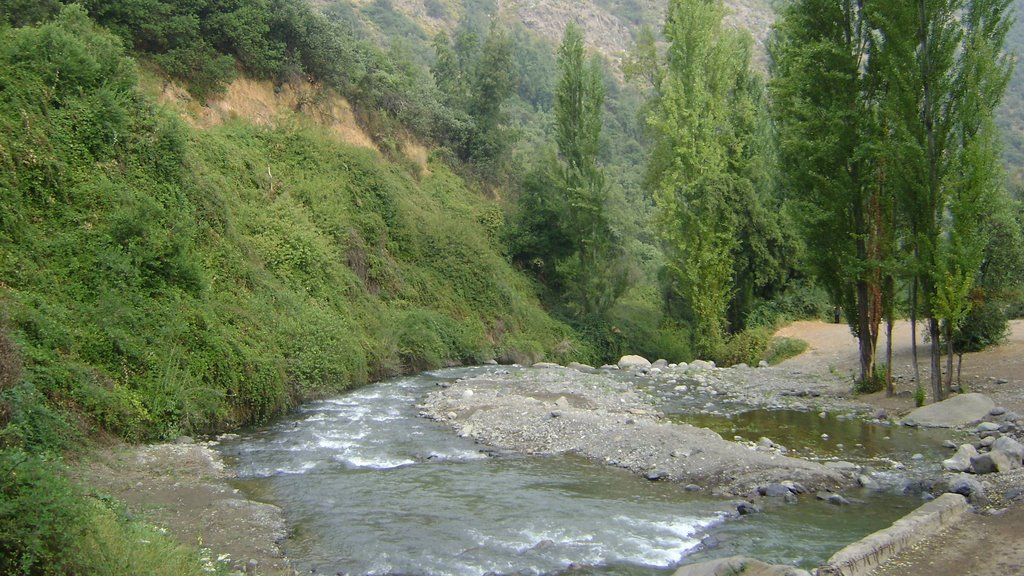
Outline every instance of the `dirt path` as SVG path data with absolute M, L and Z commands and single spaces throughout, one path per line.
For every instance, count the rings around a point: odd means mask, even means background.
M 997 404 L 1015 412 L 1024 414 L 1024 320 L 1015 320 L 1010 323 L 1011 332 L 1005 343 L 996 348 L 964 355 L 961 377 L 962 381 L 970 391 L 983 393 L 991 397 Z M 776 335 L 801 339 L 809 343 L 808 351 L 783 362 L 778 366 L 808 372 L 841 373 L 852 382 L 859 369 L 857 342 L 846 324 L 830 324 L 813 321 L 799 321 L 784 327 Z M 857 399 L 897 414 L 914 409 L 913 394 L 914 388 L 911 337 L 911 324 L 903 320 L 893 326 L 893 370 L 897 397 L 888 399 L 883 393 L 862 396 Z M 929 373 L 927 350 L 919 337 L 919 361 L 922 380 L 927 384 Z M 879 355 L 884 360 L 884 337 L 880 342 Z
M 1008 508 L 989 510 L 968 514 L 963 521 L 909 549 L 872 572 L 872 576 L 1024 576 L 1024 504 L 1014 504 Z M 972 392 L 981 392 L 991 397 L 997 404 L 1017 413 L 1024 413 L 1024 320 L 1011 322 L 1011 334 L 1002 346 L 964 356 L 961 377 Z M 817 322 L 796 322 L 779 331 L 778 335 L 803 339 L 810 345 L 807 352 L 780 364 L 793 370 L 841 373 L 852 376 L 859 368 L 856 343 L 847 326 Z M 898 396 L 889 399 L 884 392 L 861 396 L 857 399 L 897 415 L 915 408 L 912 394 L 914 387 L 909 322 L 902 322 L 894 327 L 893 365 Z M 927 349 L 919 351 L 922 362 L 921 379 L 928 379 Z M 1014 474 L 1011 481 L 1020 487 L 1022 474 Z

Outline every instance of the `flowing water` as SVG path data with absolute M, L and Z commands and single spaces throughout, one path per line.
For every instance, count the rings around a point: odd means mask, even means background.
M 283 548 L 300 572 L 323 574 L 548 574 L 574 570 L 586 573 L 661 574 L 686 561 L 740 553 L 810 568 L 824 561 L 838 548 L 884 526 L 919 503 L 916 499 L 884 494 L 865 495 L 866 504 L 839 508 L 805 496 L 798 505 L 770 505 L 763 514 L 735 518 L 735 501 L 694 494 L 671 482 L 650 482 L 620 469 L 592 463 L 571 455 L 542 457 L 490 455 L 472 441 L 458 437 L 444 426 L 417 415 L 416 404 L 438 383 L 483 373 L 496 368 L 469 368 L 433 372 L 369 386 L 335 399 L 309 404 L 288 419 L 221 445 L 226 459 L 237 467 L 240 487 L 252 497 L 282 506 L 292 531 Z

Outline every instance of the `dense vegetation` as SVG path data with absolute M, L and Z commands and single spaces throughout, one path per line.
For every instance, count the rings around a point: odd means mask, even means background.
M 1022 312 L 1022 210 L 1003 190 L 993 109 L 1007 81 L 1005 0 L 983 13 L 967 0 L 944 0 L 925 29 L 944 31 L 928 78 L 916 76 L 915 27 L 904 8 L 833 0 L 787 2 L 773 44 L 772 79 L 753 68 L 753 38 L 723 25 L 726 9 L 717 0 L 671 0 L 661 29 L 640 28 L 621 72 L 587 49 L 582 30 L 569 24 L 558 46 L 497 15 L 496 2 L 427 2 L 428 14 L 452 25 L 433 36 L 387 1 L 322 3 L 318 13 L 303 0 L 87 0 L 83 2 L 0 0 L 0 571 L 7 573 L 124 573 L 166 554 L 173 574 L 202 570 L 196 556 L 153 535 L 154 549 L 120 550 L 115 544 L 149 529 L 126 519 L 117 507 L 66 482 L 60 472 L 61 457 L 95 436 L 149 441 L 267 421 L 303 400 L 400 373 L 480 360 L 605 362 L 627 352 L 681 361 L 699 355 L 726 364 L 776 359 L 800 351 L 799 342 L 770 340 L 773 327 L 789 318 L 821 316 L 840 304 L 859 337 L 871 376 L 881 319 L 920 314 L 930 321 L 933 353 L 959 354 L 999 342 L 1009 313 Z M 139 78 L 181 82 L 198 102 L 213 100 L 241 75 L 284 84 L 313 83 L 316 99 L 344 95 L 379 151 L 346 146 L 297 111 L 270 129 L 237 120 L 203 130 L 192 128 L 142 91 Z M 646 23 L 649 4 L 604 0 L 601 4 Z M 413 143 L 427 145 L 430 159 L 421 166 L 403 153 Z M 928 132 L 942 119 L 941 150 L 931 148 Z M 845 24 L 863 36 L 830 35 Z M 39 523 L 26 521 L 28 509 L 42 510 Z M 958 31 L 961 7 L 972 29 Z M 916 102 L 925 91 L 939 100 Z

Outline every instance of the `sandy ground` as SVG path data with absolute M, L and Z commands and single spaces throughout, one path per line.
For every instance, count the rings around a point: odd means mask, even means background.
M 961 371 L 961 379 L 969 391 L 983 393 L 993 398 L 996 404 L 1018 413 L 1024 413 L 1024 320 L 1015 320 L 1010 324 L 1011 332 L 1005 343 L 996 348 L 964 356 Z M 812 321 L 799 321 L 791 324 L 780 330 L 776 335 L 802 339 L 810 344 L 808 350 L 802 354 L 783 362 L 779 366 L 796 370 L 838 373 L 848 377 L 851 382 L 859 370 L 857 343 L 846 324 L 830 324 Z M 902 321 L 893 326 L 893 370 L 897 397 L 887 398 L 884 392 L 861 396 L 857 399 L 897 414 L 914 409 L 913 396 L 914 389 L 910 322 Z M 923 327 L 919 325 L 918 351 L 921 377 L 927 389 L 929 376 L 928 351 L 920 335 Z M 879 359 L 884 361 L 884 336 L 879 343 Z M 956 365 L 954 358 L 954 382 Z
M 872 572 L 872 576 L 1024 576 L 1024 506 L 1017 504 L 1007 509 L 985 510 L 967 515 L 963 521 L 913 547 Z M 980 392 L 992 397 L 996 404 L 1019 413 L 1024 413 L 1024 321 L 1018 320 L 1011 323 L 1011 334 L 1003 345 L 993 349 L 964 356 L 961 377 L 972 392 Z M 795 370 L 841 372 L 852 376 L 858 369 L 856 342 L 846 325 L 828 324 L 817 322 L 797 322 L 781 330 L 778 335 L 803 339 L 809 343 L 808 351 L 781 364 Z M 857 398 L 896 415 L 914 409 L 912 394 L 914 388 L 909 321 L 894 326 L 894 368 L 897 396 L 889 399 L 884 392 Z M 919 350 L 923 380 L 928 378 L 926 350 Z

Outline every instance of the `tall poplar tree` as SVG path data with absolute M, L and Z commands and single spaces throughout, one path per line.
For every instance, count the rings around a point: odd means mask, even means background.
M 567 25 L 558 53 L 559 79 L 555 93 L 555 135 L 559 161 L 555 180 L 560 189 L 563 202 L 562 224 L 565 236 L 572 244 L 572 254 L 557 265 L 559 273 L 564 279 L 568 293 L 568 304 L 577 316 L 600 315 L 610 308 L 624 288 L 624 280 L 614 264 L 618 256 L 618 245 L 606 215 L 608 188 L 603 170 L 598 164 L 603 107 L 605 95 L 604 78 L 599 60 L 587 58 L 582 31 L 572 22 Z
M 869 61 L 872 39 L 861 0 L 796 0 L 785 7 L 777 26 L 772 52 L 775 74 L 772 86 L 782 160 L 788 191 L 802 204 L 810 254 L 819 278 L 827 285 L 834 299 L 842 306 L 859 342 L 860 382 L 866 382 L 873 378 L 878 336 L 882 312 L 881 229 L 883 197 L 875 151 L 878 134 L 875 105 L 876 92 Z
M 1003 97 L 1012 65 L 1003 48 L 1009 24 L 1009 0 L 918 0 L 896 3 L 872 2 L 869 14 L 878 36 L 877 60 L 886 85 L 883 109 L 887 128 L 887 153 L 901 169 L 894 174 L 901 210 L 909 226 L 907 238 L 912 253 L 909 270 L 922 313 L 927 317 L 930 346 L 930 381 L 934 400 L 943 400 L 950 384 L 953 335 L 970 311 L 970 293 L 982 264 L 987 239 L 983 219 L 1002 185 L 998 138 L 993 122 L 994 111 Z M 942 380 L 941 343 L 947 343 L 946 382 Z
M 734 289 L 734 254 L 739 244 L 737 237 L 738 221 L 730 201 L 745 178 L 736 168 L 734 146 L 742 146 L 733 123 L 733 106 L 749 66 L 751 40 L 749 34 L 723 28 L 724 6 L 720 0 L 670 0 L 664 30 L 669 45 L 656 102 L 648 118 L 656 143 L 649 167 L 649 180 L 657 206 L 657 226 L 665 244 L 668 267 L 693 313 L 695 324 L 694 350 L 702 356 L 715 356 L 726 342 L 726 314 Z

